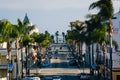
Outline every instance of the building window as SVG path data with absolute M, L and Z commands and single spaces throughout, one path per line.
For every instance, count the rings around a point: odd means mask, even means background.
M 120 75 L 117 75 L 117 80 L 120 80 Z

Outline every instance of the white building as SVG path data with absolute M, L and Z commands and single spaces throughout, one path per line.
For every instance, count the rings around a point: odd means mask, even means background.
M 23 18 L 23 23 L 26 23 L 27 21 L 28 25 L 29 26 L 33 26 L 33 25 L 30 21 L 30 20 L 27 15 L 27 14 L 26 12 L 24 19 Z M 32 34 L 34 32 L 39 33 L 39 31 L 36 25 L 34 30 L 33 28 L 33 30 L 29 33 Z
M 117 18 L 112 20 L 113 26 L 113 38 L 116 42 L 117 40 L 117 42 L 119 46 L 118 50 L 120 50 L 120 11 L 116 13 L 115 12 L 114 17 L 115 17 Z
M 7 43 L 5 42 L 3 43 L 1 43 L 0 46 L 0 80 L 1 80 L 1 78 L 5 77 L 6 79 L 7 77 L 7 72 L 8 68 L 7 55 L 8 55 L 7 51 L 6 47 L 7 49 Z M 15 62 L 16 56 L 15 43 L 14 41 L 12 44 L 12 50 L 11 54 L 13 65 L 14 66 L 12 74 L 14 76 L 11 78 L 16 78 L 17 69 L 16 64 L 16 60 Z M 19 51 L 18 54 L 19 52 L 18 57 L 18 65 L 19 63 L 18 68 L 18 76 L 21 76 L 21 60 L 20 62 L 21 58 L 21 52 L 19 49 Z M 23 23 L 28 22 L 29 23 L 28 26 L 33 26 L 32 23 L 30 23 L 29 19 L 27 15 L 28 14 L 26 14 L 23 20 Z M 31 35 L 33 32 L 37 32 L 38 34 L 39 31 L 37 27 L 35 25 L 35 29 L 30 32 Z M 23 53 L 23 59 L 25 62 L 25 57 L 24 59 L 25 55 L 25 50 Z M 31 51 L 33 50 L 29 50 L 29 53 L 33 52 Z M 33 64 L 29 65 L 30 66 Z M 32 64 L 32 61 L 31 62 Z

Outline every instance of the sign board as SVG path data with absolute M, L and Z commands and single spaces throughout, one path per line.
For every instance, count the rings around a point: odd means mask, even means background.
M 0 52 L 0 60 L 2 58 L 2 54 Z
M 13 68 L 13 64 L 12 63 L 8 63 L 8 68 L 11 72 Z
M 92 64 L 92 68 L 95 69 L 97 65 L 96 64 Z

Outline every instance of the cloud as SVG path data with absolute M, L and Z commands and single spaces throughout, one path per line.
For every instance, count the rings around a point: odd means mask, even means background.
M 88 5 L 94 1 L 96 0 L 2 0 L 0 3 L 0 9 L 14 9 L 18 10 L 31 9 L 36 9 L 51 10 L 59 9 L 70 8 L 84 8 L 90 6 Z

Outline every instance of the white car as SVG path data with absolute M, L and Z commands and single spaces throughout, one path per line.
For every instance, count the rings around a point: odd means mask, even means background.
M 21 80 L 40 80 L 40 78 L 38 77 L 26 77 Z
M 90 80 L 90 75 L 86 73 L 80 73 L 79 76 L 81 80 Z
M 61 80 L 63 79 L 59 76 L 53 76 L 53 80 Z

